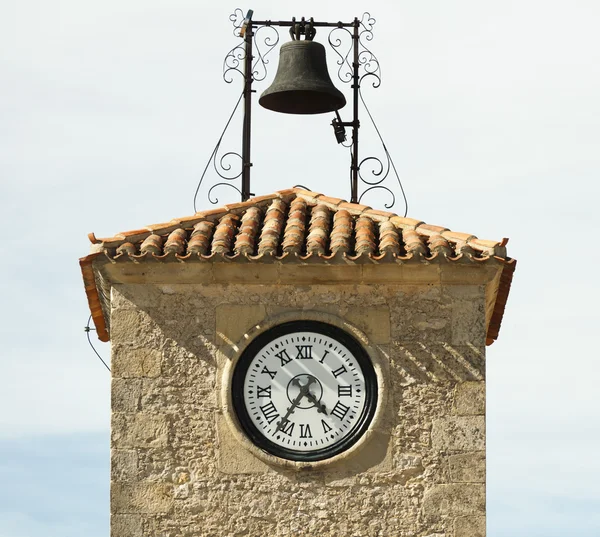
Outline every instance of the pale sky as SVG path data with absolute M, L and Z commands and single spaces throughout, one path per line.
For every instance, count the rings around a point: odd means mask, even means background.
M 600 373 L 595 333 L 600 325 L 596 207 L 599 199 L 600 143 L 600 5 L 597 1 L 505 0 L 292 2 L 256 1 L 250 6 L 180 0 L 103 0 L 0 0 L 0 192 L 2 309 L 0 327 L 3 343 L 0 401 L 0 537 L 99 537 L 108 535 L 109 375 L 88 347 L 83 328 L 89 315 L 77 259 L 89 252 L 88 231 L 104 236 L 193 213 L 192 197 L 203 168 L 242 89 L 239 78 L 226 85 L 221 78 L 224 55 L 237 43 L 228 16 L 236 7 L 254 9 L 254 19 L 308 18 L 350 21 L 368 9 L 376 21 L 371 49 L 381 62 L 382 87 L 363 92 L 400 173 L 409 201 L 409 216 L 488 239 L 510 238 L 508 253 L 519 261 L 498 341 L 487 350 L 488 537 L 597 537 L 600 533 L 600 408 L 597 377 Z M 260 195 L 300 183 L 331 196 L 348 198 L 348 154 L 334 141 L 329 115 L 297 118 L 261 110 L 254 100 L 252 191 Z M 363 153 L 378 151 L 375 135 L 361 110 Z M 239 151 L 241 119 L 237 115 L 222 148 Z M 267 80 L 256 84 L 257 96 L 268 86 L 276 70 L 278 51 L 272 53 Z M 363 201 L 382 210 L 385 199 L 374 196 Z M 108 360 L 110 345 L 97 343 L 98 351 Z M 349 98 L 348 87 L 338 82 L 331 68 L 333 81 Z M 322 29 L 315 38 L 326 44 L 328 35 Z M 212 208 L 201 194 L 198 208 Z M 223 191 L 222 202 L 238 201 Z

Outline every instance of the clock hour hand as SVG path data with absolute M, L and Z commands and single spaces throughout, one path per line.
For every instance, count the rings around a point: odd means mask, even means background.
M 293 401 L 290 407 L 288 407 L 287 411 L 283 418 L 279 422 L 275 431 L 276 432 L 282 429 L 282 428 L 288 420 L 288 417 L 293 413 L 295 409 L 299 404 L 303 397 L 309 393 L 310 385 L 316 380 L 315 377 L 308 376 L 308 380 L 305 385 L 301 385 L 297 378 L 292 381 L 293 384 L 300 387 L 300 391 L 297 397 Z

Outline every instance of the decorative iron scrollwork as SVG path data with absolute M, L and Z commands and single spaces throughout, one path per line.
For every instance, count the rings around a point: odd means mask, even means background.
M 337 74 L 340 81 L 347 84 L 353 80 L 353 72 L 352 65 L 348 58 L 353 50 L 353 37 L 351 32 L 345 27 L 337 27 L 330 31 L 328 38 L 328 41 L 332 49 L 338 57 L 336 60 L 337 65 L 339 66 Z
M 198 194 L 207 172 L 211 164 L 217 175 L 224 180 L 213 185 L 208 189 L 207 198 L 211 204 L 215 204 L 219 203 L 219 199 L 213 196 L 213 192 L 217 187 L 226 186 L 234 189 L 241 194 L 241 190 L 229 182 L 239 178 L 243 171 L 243 160 L 241 155 L 236 152 L 230 151 L 219 157 L 219 150 L 224 137 L 235 114 L 242 100 L 243 93 L 238 99 L 236 104 L 206 164 L 196 188 L 193 200 L 194 210 L 197 213 L 196 201 Z M 233 174 L 227 173 L 232 170 L 233 165 L 229 162 L 232 157 L 236 157 L 242 160 L 242 166 L 239 172 Z
M 227 84 L 233 82 L 232 72 L 236 72 L 241 75 L 245 79 L 246 77 L 241 67 L 246 58 L 246 52 L 243 43 L 241 43 L 229 51 L 225 57 L 223 64 L 223 79 Z
M 254 40 L 254 50 L 256 51 L 255 60 L 253 67 L 253 81 L 261 81 L 265 79 L 267 75 L 267 65 L 269 62 L 267 56 L 276 46 L 279 42 L 279 32 L 272 26 L 266 25 L 256 27 L 253 38 Z
M 254 28 L 253 37 L 254 63 L 252 67 L 252 81 L 261 81 L 265 79 L 267 75 L 268 54 L 276 47 L 279 42 L 279 33 L 272 25 L 261 25 Z M 223 64 L 223 78 L 226 83 L 230 83 L 234 80 L 231 76 L 232 71 L 235 71 L 245 79 L 246 76 L 243 69 L 243 65 L 246 59 L 246 53 L 244 42 L 237 45 L 226 54 Z M 242 32 L 245 20 L 242 10 L 238 8 L 229 17 L 234 27 L 234 35 L 240 38 L 244 36 Z
M 376 190 L 382 190 L 391 196 L 391 203 L 385 205 L 386 208 L 391 208 L 395 205 L 396 197 L 393 191 L 389 188 L 382 184 L 392 170 L 396 176 L 405 206 L 404 216 L 406 216 L 408 209 L 408 204 L 402 183 L 391 156 L 381 134 L 363 97 L 361 88 L 359 88 L 359 96 L 380 141 L 385 155 L 385 164 L 377 157 L 367 157 L 361 160 L 358 166 L 358 175 L 360 179 L 367 187 L 358 198 L 359 203 L 368 192 Z M 371 167 L 371 177 L 365 178 L 362 173 L 363 164 L 371 166 L 375 164 L 375 168 Z
M 220 182 L 213 185 L 209 190 L 207 194 L 207 198 L 211 204 L 219 204 L 219 199 L 215 196 L 213 199 L 213 192 L 216 188 L 221 187 L 228 187 L 234 189 L 237 193 L 241 195 L 241 190 L 231 183 Z
M 361 48 L 358 55 L 359 63 L 363 69 L 363 73 L 360 77 L 360 84 L 366 77 L 375 77 L 371 87 L 378 88 L 381 83 L 381 69 L 380 64 L 377 58 L 367 46 L 366 43 L 373 40 L 373 28 L 376 21 L 368 12 L 365 12 L 360 22 L 360 28 L 358 38 L 359 44 Z
M 243 12 L 240 8 L 236 8 L 232 14 L 230 14 L 229 19 L 233 26 L 233 35 L 236 37 L 242 37 L 242 33 L 241 33 L 245 17 Z

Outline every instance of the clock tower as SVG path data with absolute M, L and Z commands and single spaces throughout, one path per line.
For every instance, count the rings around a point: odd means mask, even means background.
M 91 233 L 92 253 L 80 260 L 88 300 L 99 338 L 111 342 L 112 382 L 111 479 L 111 537 L 171 536 L 300 535 L 338 536 L 481 537 L 485 534 L 485 348 L 497 338 L 516 262 L 506 254 L 506 241 L 490 241 L 317 193 L 295 188 L 99 240 Z

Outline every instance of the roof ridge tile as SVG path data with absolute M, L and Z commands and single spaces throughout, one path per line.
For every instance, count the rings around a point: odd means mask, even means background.
M 399 215 L 395 215 L 390 218 L 390 221 L 397 227 L 403 229 L 414 229 L 424 223 L 422 221 L 407 217 L 397 216 Z

